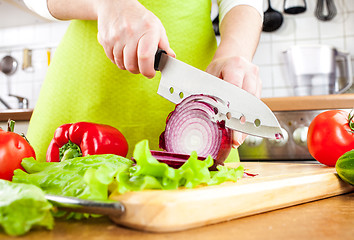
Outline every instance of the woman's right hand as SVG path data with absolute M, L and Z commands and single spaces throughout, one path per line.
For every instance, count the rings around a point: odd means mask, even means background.
M 97 1 L 98 41 L 103 47 L 107 57 L 121 69 L 136 74 L 140 73 L 146 77 L 151 78 L 155 76 L 154 63 L 155 54 L 158 48 L 165 50 L 168 55 L 175 57 L 174 51 L 170 48 L 166 32 L 161 22 L 152 12 L 148 10 L 136 0 L 131 1 L 121 0 L 116 1 L 106 0 L 101 1 Z

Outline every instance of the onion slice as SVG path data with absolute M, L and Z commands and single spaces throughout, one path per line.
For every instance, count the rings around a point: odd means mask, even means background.
M 215 97 L 204 95 L 192 95 L 183 100 L 180 104 L 176 105 L 175 110 L 169 114 L 166 123 L 165 131 L 160 135 L 160 148 L 165 150 L 164 154 L 161 154 L 156 151 L 151 152 L 160 161 L 172 164 L 172 160 L 177 164 L 178 161 L 186 161 L 189 157 L 192 151 L 196 151 L 198 155 L 201 159 L 205 159 L 209 154 L 214 160 L 214 167 L 217 165 L 222 164 L 227 157 L 231 149 L 232 134 L 232 130 L 225 128 L 225 122 L 213 122 L 212 117 L 217 114 L 217 110 L 213 105 L 213 103 L 223 103 L 222 101 Z

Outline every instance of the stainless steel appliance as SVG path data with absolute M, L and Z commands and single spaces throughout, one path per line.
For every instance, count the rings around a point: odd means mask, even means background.
M 342 94 L 338 95 L 316 96 L 283 98 L 275 99 L 269 99 L 269 103 L 267 104 L 271 109 L 275 109 L 274 113 L 277 118 L 282 129 L 284 138 L 276 140 L 263 138 L 252 136 L 248 136 L 243 144 L 239 148 L 239 153 L 241 160 L 313 160 L 313 158 L 309 152 L 307 146 L 307 134 L 308 128 L 312 120 L 319 114 L 330 109 L 345 109 L 349 112 L 354 106 L 354 94 Z M 267 103 L 267 99 L 263 101 Z

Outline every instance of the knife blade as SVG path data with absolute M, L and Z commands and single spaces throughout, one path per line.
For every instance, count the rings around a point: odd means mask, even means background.
M 161 78 L 157 93 L 168 100 L 176 104 L 180 103 L 184 99 L 189 96 L 197 94 L 208 95 L 216 97 L 222 100 L 226 104 L 217 104 L 213 103 L 213 107 L 217 108 L 217 114 L 211 119 L 214 121 L 225 121 L 225 126 L 231 129 L 251 135 L 268 138 L 277 139 L 282 138 L 282 132 L 278 120 L 268 106 L 255 96 L 236 86 L 212 75 L 200 70 L 181 61 L 167 55 L 164 51 L 159 49 L 155 56 L 155 70 L 161 71 Z

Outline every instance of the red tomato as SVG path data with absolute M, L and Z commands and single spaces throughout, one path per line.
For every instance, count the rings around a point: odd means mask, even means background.
M 35 157 L 35 152 L 31 145 L 21 136 L 17 133 L 0 130 L 0 179 L 10 180 L 11 182 L 13 175 L 14 169 L 22 169 L 21 162 L 23 158 L 31 157 Z
M 354 138 L 353 127 L 349 123 L 354 126 L 353 119 L 349 120 L 349 112 L 342 110 L 330 110 L 322 113 L 315 117 L 311 123 L 309 127 L 307 138 L 307 143 L 309 151 L 314 158 L 318 161 L 326 165 L 331 166 L 335 166 L 338 158 L 348 151 L 354 149 Z

